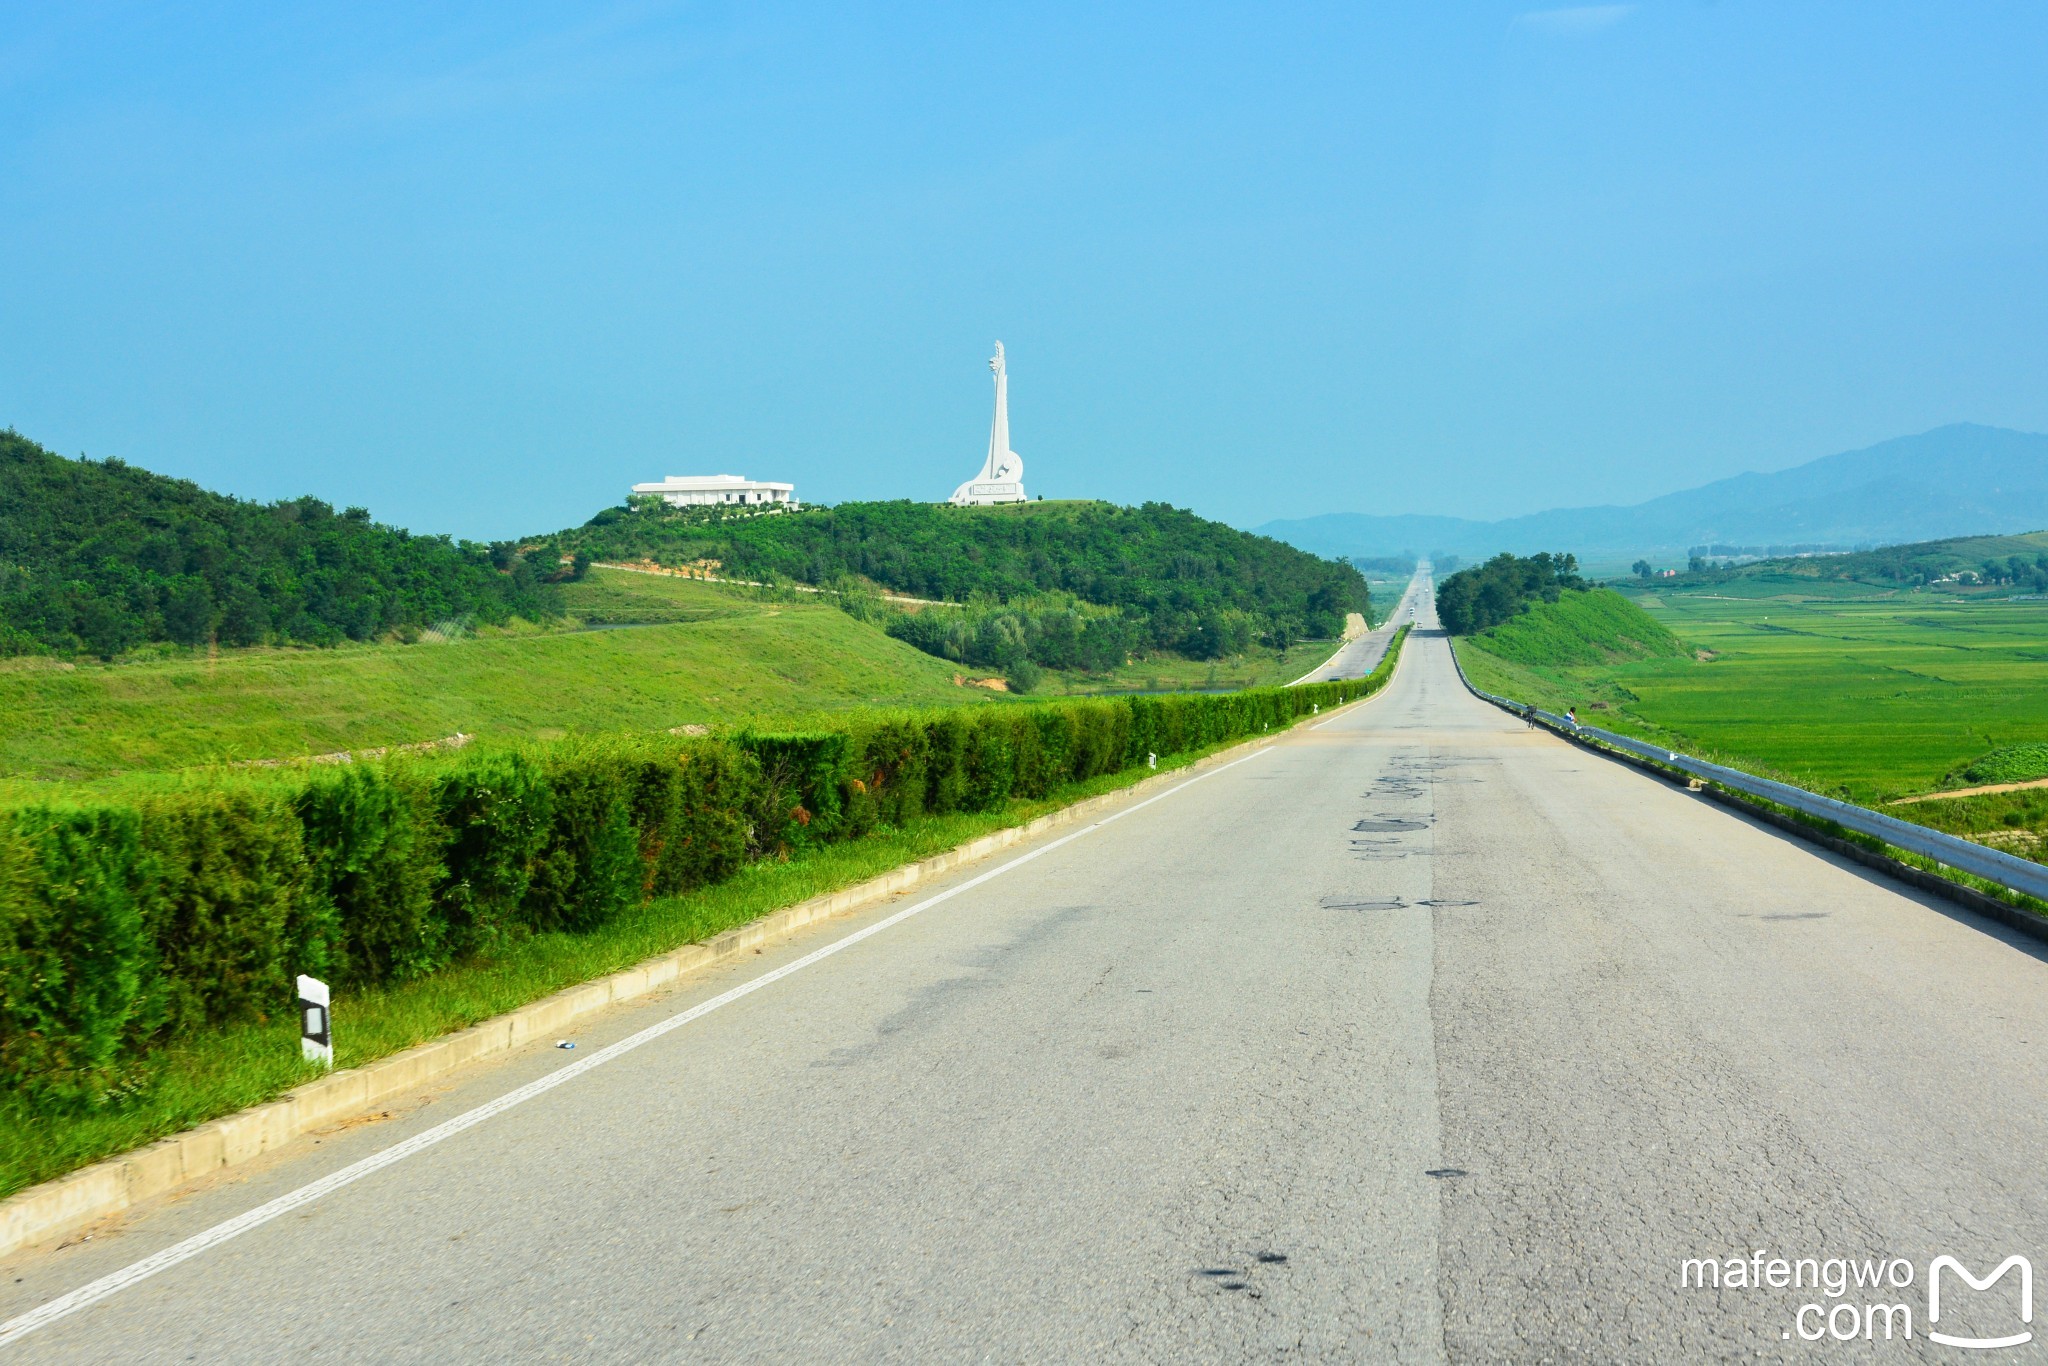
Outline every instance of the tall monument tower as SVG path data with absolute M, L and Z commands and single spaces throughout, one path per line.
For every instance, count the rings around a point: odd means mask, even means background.
M 1009 446 L 1006 363 L 1002 343 L 998 340 L 990 366 L 994 376 L 995 403 L 987 456 L 979 474 L 956 488 L 949 501 L 955 505 L 984 505 L 1028 500 L 1022 482 L 1023 461 Z

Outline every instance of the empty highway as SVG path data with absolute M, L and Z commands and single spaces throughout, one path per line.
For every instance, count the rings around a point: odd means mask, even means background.
M 1981 1276 L 2009 1254 L 2048 1256 L 2048 972 L 2039 946 L 1514 720 L 1464 693 L 1423 594 L 1421 623 L 1388 690 L 1088 829 L 1073 828 L 956 874 L 963 890 L 563 1084 L 18 1337 L 0 1358 L 28 1362 L 596 1360 L 1632 1361 L 1970 1358 L 1927 1341 L 1925 1274 L 1933 1256 L 1954 1255 Z M 20 1315 L 913 906 L 942 883 L 798 938 L 576 1035 L 580 1054 L 542 1047 L 148 1210 L 88 1241 L 6 1263 L 0 1317 Z M 1915 1274 L 1902 1290 L 1681 1286 L 1686 1260 L 1894 1259 Z M 1801 1337 L 1831 1310 L 1880 1302 L 1909 1305 L 1915 1338 L 1850 1349 Z M 1940 1329 L 2004 1332 L 2017 1300 L 2006 1285 L 1945 1300 Z
M 1294 684 L 1368 677 L 1379 664 L 1393 638 L 1402 625 L 1410 623 L 1413 611 L 1428 594 L 1430 582 L 1426 572 L 1411 579 L 1402 596 L 1380 626 L 1344 643 L 1332 656 L 1316 669 L 1296 680 Z

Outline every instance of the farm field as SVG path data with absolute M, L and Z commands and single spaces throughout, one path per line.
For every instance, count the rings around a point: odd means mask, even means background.
M 437 643 L 239 651 L 211 659 L 191 654 L 106 665 L 29 658 L 0 664 L 0 780 L 74 779 L 435 740 L 461 732 L 490 740 L 549 739 L 568 733 L 774 718 L 782 726 L 807 714 L 865 705 L 1001 705 L 985 690 L 955 686 L 956 666 L 926 655 L 830 606 L 777 602 L 774 596 L 682 580 L 594 571 L 584 583 L 567 585 L 570 612 L 667 621 L 616 629 L 491 634 Z
M 1632 590 L 1633 600 L 1704 657 L 1651 659 L 1565 668 L 1509 663 L 1462 639 L 1459 655 L 1478 686 L 1558 708 L 1575 704 L 1587 720 L 1868 804 L 1935 789 L 1945 775 L 1996 748 L 2048 739 L 2048 603 L 1881 589 L 1864 584 L 1754 577 L 1700 591 Z M 1950 803 L 1927 803 L 1897 812 L 1930 823 L 1959 816 L 1930 810 Z

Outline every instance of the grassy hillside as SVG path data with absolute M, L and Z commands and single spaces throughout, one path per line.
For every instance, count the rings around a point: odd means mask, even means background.
M 1559 666 L 1598 666 L 1628 660 L 1688 657 L 1689 651 L 1668 629 L 1622 595 L 1611 590 L 1564 590 L 1556 601 L 1532 605 L 1527 611 L 1472 638 L 1472 644 L 1499 658 L 1521 664 Z
M 850 578 L 914 597 L 965 603 L 975 599 L 1034 610 L 1049 596 L 1115 613 L 1078 613 L 1080 621 L 1047 631 L 1013 633 L 1034 662 L 1050 668 L 1093 667 L 1087 632 L 1103 630 L 1104 657 L 1162 649 L 1202 660 L 1237 653 L 1254 642 L 1280 648 L 1302 638 L 1336 638 L 1347 612 L 1368 612 L 1367 584 L 1354 568 L 1157 503 L 1129 509 L 1091 501 L 962 508 L 906 502 L 844 504 L 781 515 L 732 514 L 720 509 L 616 508 L 548 541 L 542 555 L 584 554 L 599 562 L 672 565 L 716 560 L 723 575 L 747 579 L 833 585 Z M 1052 615 L 1076 616 L 1066 603 L 1045 604 Z
M 559 612 L 553 593 L 511 549 L 459 544 L 375 524 L 359 507 L 339 513 L 315 498 L 264 505 L 234 499 L 114 461 L 67 460 L 8 430 L 0 433 L 0 656 L 39 653 L 112 657 L 148 643 L 232 647 L 271 643 L 327 645 L 413 631 L 450 619 L 498 624 L 517 616 L 543 619 Z
M 557 591 L 568 621 L 580 626 L 620 626 L 701 621 L 760 612 L 766 605 L 824 606 L 830 601 L 814 595 L 807 597 L 669 576 L 593 567 L 582 579 L 562 583 Z
M 0 730 L 0 777 L 79 777 L 426 741 L 462 732 L 493 740 L 792 716 L 859 705 L 989 705 L 990 693 L 954 685 L 955 670 L 826 605 L 783 605 L 712 585 L 594 571 L 588 584 L 571 585 L 571 602 L 674 615 L 671 623 L 618 629 L 472 637 L 436 644 L 354 646 L 322 651 L 266 649 L 105 665 L 29 658 L 0 664 L 0 710 L 12 723 Z

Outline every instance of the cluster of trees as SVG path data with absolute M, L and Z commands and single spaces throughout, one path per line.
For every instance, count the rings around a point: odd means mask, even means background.
M 1524 558 L 1503 552 L 1484 563 L 1448 576 L 1437 585 L 1437 610 L 1445 628 L 1455 635 L 1472 635 L 1502 624 L 1528 609 L 1534 602 L 1556 602 L 1563 591 L 1587 589 L 1587 582 L 1578 575 L 1575 555 L 1542 553 Z
M 915 613 L 891 612 L 882 624 L 887 633 L 927 653 L 978 669 L 1000 672 L 1017 692 L 1035 688 L 1042 668 L 1103 672 L 1124 664 L 1143 644 L 1143 623 L 1118 609 L 1093 607 L 1067 595 L 1044 595 L 1005 603 L 979 598 L 957 609 L 934 608 Z M 1250 643 L 1251 623 L 1243 613 L 1226 614 L 1237 633 L 1216 643 L 1223 653 L 1239 653 Z
M 437 623 L 493 624 L 561 615 L 555 580 L 580 576 L 594 560 L 717 561 L 727 577 L 822 585 L 843 581 L 966 606 L 926 618 L 890 612 L 876 623 L 934 655 L 1028 680 L 1031 667 L 1104 670 L 1151 650 L 1205 659 L 1339 635 L 1346 612 L 1368 612 L 1367 585 L 1357 569 L 1157 503 L 1129 509 L 1094 503 L 967 509 L 907 502 L 844 505 L 780 515 L 642 505 L 608 509 L 583 527 L 531 542 L 482 545 L 408 533 L 309 497 L 269 504 L 249 503 L 113 461 L 67 460 L 10 431 L 0 434 L 0 652 L 118 655 L 142 645 L 331 644 L 413 634 Z
M 1647 559 L 1639 559 L 1631 564 L 1631 571 L 1640 579 L 1647 580 L 1661 573 L 1657 566 Z M 1709 572 L 1715 567 L 1711 562 L 1700 555 L 1694 555 L 1689 558 L 1686 572 L 1693 574 Z
M 1711 579 L 1767 573 L 1910 588 L 1941 584 L 1972 586 L 2006 586 L 2033 592 L 2048 592 L 2048 553 L 2038 535 L 2018 537 L 1973 537 L 1905 544 L 1820 555 L 1801 555 L 1749 562 L 1739 566 L 1714 564 L 1697 554 L 1690 560 L 1689 571 Z M 1728 547 L 1695 547 L 1717 551 Z
M 2019 555 L 1986 558 L 1974 569 L 1962 569 L 1951 571 L 1961 578 L 1974 579 L 1977 583 L 2030 588 L 2033 592 L 2048 592 L 2048 552 L 2031 556 Z M 1923 570 L 1920 583 L 1934 582 L 1939 576 Z
M 1718 543 L 1710 543 L 1689 547 L 1687 554 L 1689 559 L 1742 559 L 1779 558 L 1839 554 L 1852 550 L 1867 550 L 1871 548 L 1868 544 L 1852 547 L 1831 543 L 1801 543 L 1746 546 Z
M 850 577 L 904 595 L 971 605 L 963 620 L 910 618 L 888 629 L 933 653 L 981 667 L 1002 668 L 998 655 L 1053 667 L 1103 667 L 1134 652 L 1161 650 L 1199 659 L 1223 657 L 1257 643 L 1274 647 L 1341 634 L 1345 613 L 1368 611 L 1367 587 L 1358 569 L 1155 502 L 1131 509 L 1093 502 L 964 508 L 899 501 L 843 505 L 770 515 L 735 515 L 723 509 L 614 508 L 549 542 L 554 553 L 583 553 L 599 561 L 646 560 L 673 565 L 716 559 L 728 577 L 825 585 Z M 1115 609 L 1113 616 L 1083 611 L 1082 607 Z
M 108 659 L 146 643 L 237 646 L 273 643 L 324 645 L 407 632 L 450 619 L 481 623 L 560 615 L 555 592 L 543 579 L 558 572 L 550 561 L 537 570 L 509 544 L 491 547 L 422 536 L 374 523 L 362 508 L 337 511 L 313 497 L 259 505 L 112 461 L 69 460 L 11 431 L 0 432 L 0 654 L 87 653 Z

